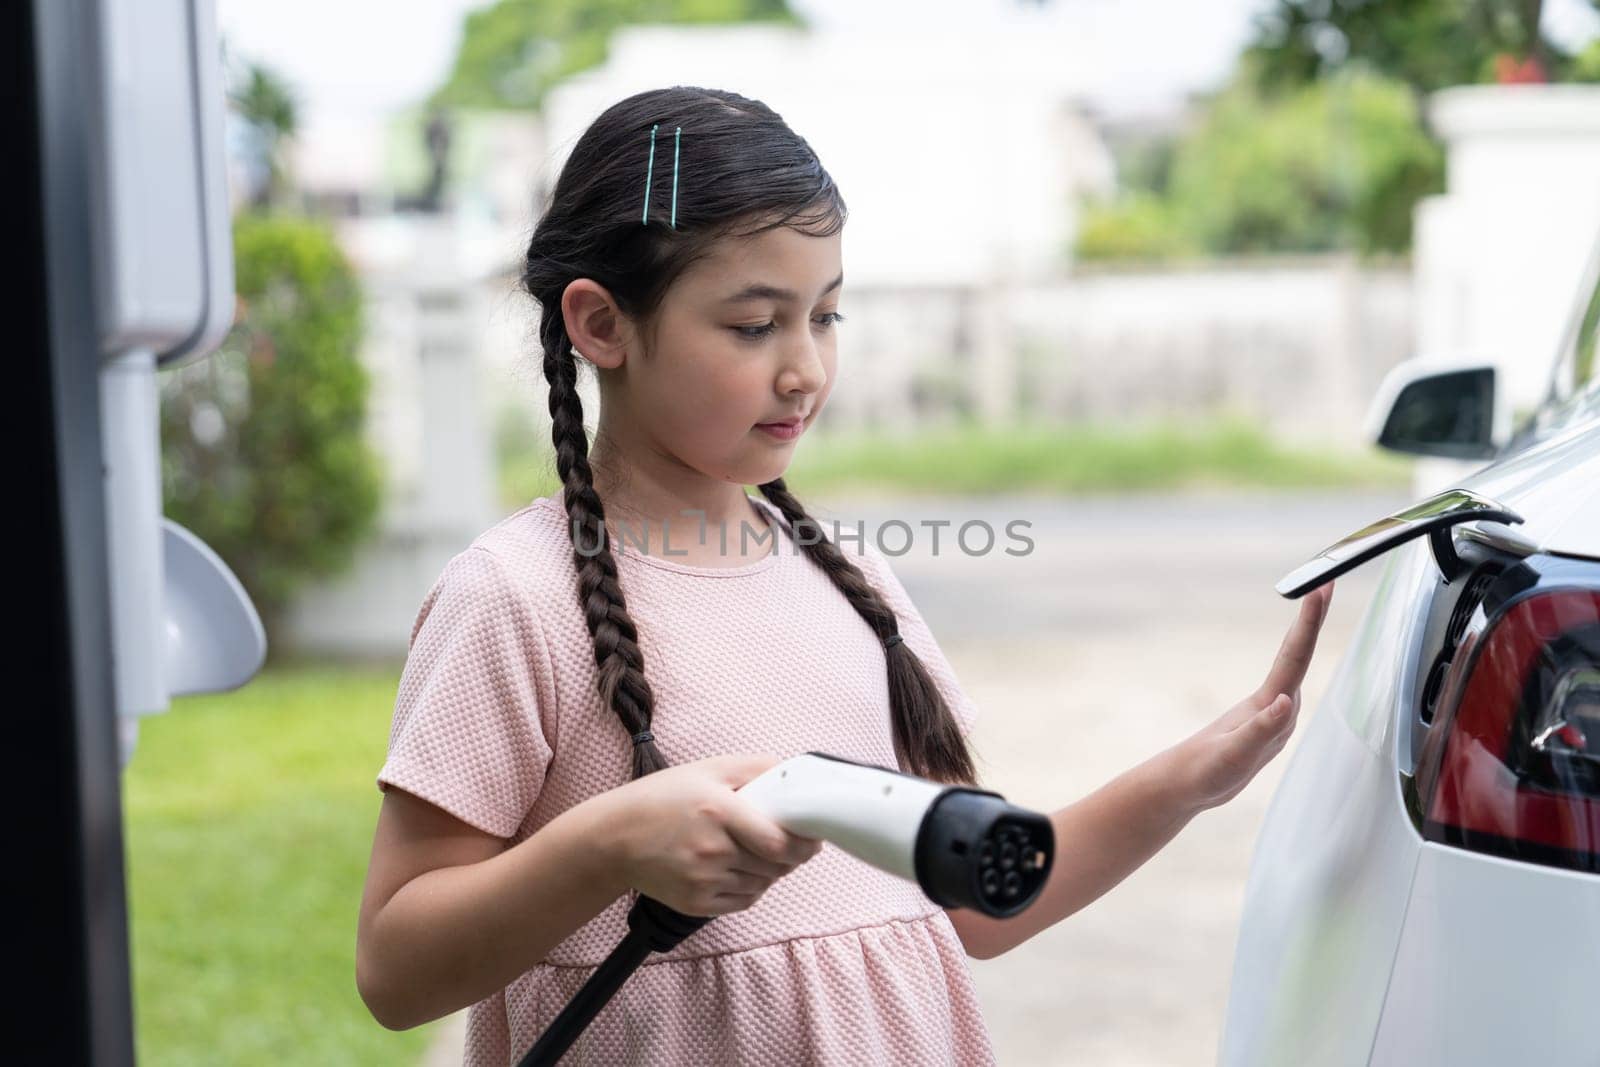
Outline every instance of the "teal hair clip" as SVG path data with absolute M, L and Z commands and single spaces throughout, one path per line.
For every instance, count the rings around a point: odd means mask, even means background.
M 648 220 L 653 171 L 653 163 L 656 135 L 660 124 L 652 125 L 650 150 L 648 162 L 642 224 L 646 224 Z M 678 176 L 681 141 L 681 127 L 675 129 L 674 166 L 671 208 L 670 227 L 675 229 L 677 191 L 678 187 Z

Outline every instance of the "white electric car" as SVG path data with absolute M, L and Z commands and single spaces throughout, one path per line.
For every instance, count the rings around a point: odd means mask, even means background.
M 1278 592 L 1293 598 L 1369 559 L 1384 569 L 1356 636 L 1304 732 L 1264 820 L 1247 885 L 1219 1060 L 1223 1067 L 1305 1064 L 1600 1066 L 1600 366 L 1600 255 L 1596 251 L 1566 331 L 1547 397 L 1512 435 L 1489 367 L 1442 371 L 1410 362 L 1395 369 L 1375 404 L 1374 437 L 1384 446 L 1421 454 L 1491 461 L 1451 489 L 1352 534 L 1282 580 Z

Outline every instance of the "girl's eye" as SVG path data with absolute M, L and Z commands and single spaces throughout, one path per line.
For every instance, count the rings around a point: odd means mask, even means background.
M 758 340 L 769 336 L 776 328 L 776 322 L 769 322 L 758 326 L 737 326 L 732 328 L 743 337 L 753 340 Z M 814 320 L 817 325 L 825 329 L 830 328 L 837 323 L 845 321 L 845 316 L 837 312 L 828 312 Z

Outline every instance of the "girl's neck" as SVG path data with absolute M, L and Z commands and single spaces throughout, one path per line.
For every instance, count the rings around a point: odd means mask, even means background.
M 713 548 L 724 542 L 731 546 L 742 543 L 739 535 L 742 523 L 753 532 L 765 532 L 769 519 L 739 485 L 702 479 L 702 485 L 685 486 L 654 478 L 639 468 L 630 468 L 626 476 L 618 477 L 603 459 L 591 459 L 595 488 L 604 509 L 608 526 L 620 534 L 619 524 L 625 524 L 630 544 L 646 533 L 652 546 L 662 542 L 669 528 L 672 546 L 697 546 L 704 526 L 704 544 Z M 722 557 L 713 563 L 733 564 L 742 560 L 736 552 L 732 558 Z M 718 535 L 719 529 L 728 531 L 725 542 Z

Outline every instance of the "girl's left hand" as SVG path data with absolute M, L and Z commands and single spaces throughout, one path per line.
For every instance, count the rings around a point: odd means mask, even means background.
M 1197 811 L 1223 804 L 1244 788 L 1258 771 L 1284 747 L 1296 724 L 1301 702 L 1301 683 L 1308 668 L 1327 612 L 1334 585 L 1330 582 L 1305 596 L 1263 685 L 1210 724 L 1175 747 L 1180 785 L 1191 807 Z

